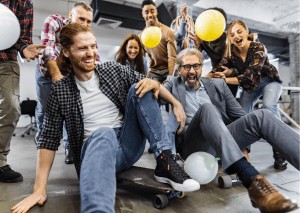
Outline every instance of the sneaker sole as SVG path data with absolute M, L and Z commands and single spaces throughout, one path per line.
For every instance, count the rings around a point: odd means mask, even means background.
M 185 186 L 182 184 L 173 182 L 173 181 L 167 178 L 163 177 L 159 177 L 155 175 L 154 176 L 156 180 L 157 181 L 163 183 L 167 183 L 171 185 L 173 189 L 177 191 L 188 192 L 196 191 L 200 189 L 200 185 L 199 183 L 195 181 L 195 182 L 199 184 L 197 184 L 190 186 Z
M 0 179 L 0 182 L 9 183 L 14 183 L 23 181 L 23 177 L 20 177 L 12 180 L 8 180 Z

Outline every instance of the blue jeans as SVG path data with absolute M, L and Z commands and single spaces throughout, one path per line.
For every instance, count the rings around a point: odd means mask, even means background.
M 266 77 L 262 78 L 260 83 L 257 88 L 250 93 L 244 90 L 243 91 L 239 100 L 240 106 L 244 109 L 247 114 L 252 111 L 254 106 L 261 96 L 263 96 L 263 108 L 266 109 L 270 110 L 274 115 L 280 119 L 280 115 L 278 111 L 278 108 L 277 103 L 281 94 L 282 90 L 282 85 L 281 83 L 272 81 L 269 77 Z
M 36 68 L 36 75 L 35 73 L 36 81 L 36 85 L 37 99 L 38 99 L 36 108 L 35 112 L 35 116 L 37 124 L 38 131 L 37 135 L 39 135 L 42 129 L 42 126 L 44 117 L 46 110 L 47 100 L 51 90 L 52 82 L 52 78 L 48 79 L 39 71 L 39 67 L 37 63 Z M 67 133 L 64 123 L 63 130 L 63 136 L 64 148 L 69 148 L 69 145 Z
M 80 176 L 81 212 L 89 213 L 90 212 L 114 212 L 114 207 L 116 187 L 116 173 L 129 168 L 140 159 L 145 149 L 145 136 L 149 141 L 156 158 L 163 150 L 171 149 L 170 142 L 165 129 L 161 113 L 157 102 L 151 92 L 147 92 L 142 98 L 137 98 L 135 84 L 129 90 L 127 100 L 126 111 L 124 117 L 124 122 L 121 128 L 117 128 L 113 129 L 104 127 L 97 129 L 86 141 L 83 145 L 81 153 L 81 158 L 82 162 Z

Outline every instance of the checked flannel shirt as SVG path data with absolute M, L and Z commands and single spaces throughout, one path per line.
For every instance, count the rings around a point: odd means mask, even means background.
M 0 51 L 0 62 L 7 61 L 17 61 L 17 52 L 19 51 L 22 57 L 24 57 L 23 52 L 23 51 L 28 45 L 32 44 L 32 39 L 33 17 L 33 4 L 31 0 L 19 0 L 16 2 L 12 0 L 0 0 L 0 3 L 4 5 L 10 9 L 16 16 L 19 21 L 20 25 L 20 29 L 21 29 L 19 38 L 17 41 L 11 48 L 3 50 Z
M 78 89 L 73 71 L 72 71 L 59 81 L 55 82 L 52 86 L 50 94 L 48 98 L 46 111 L 43 124 L 41 135 L 37 144 L 37 149 L 46 149 L 55 151 L 58 150 L 62 136 L 63 128 L 63 121 L 65 121 L 70 147 L 73 152 L 74 162 L 78 177 L 80 176 L 81 161 L 80 156 L 83 143 L 84 131 L 83 115 L 84 113 L 79 89 Z M 145 78 L 145 76 L 125 66 L 113 61 L 95 65 L 95 70 L 98 74 L 100 83 L 100 89 L 119 109 L 124 116 L 125 113 L 125 109 L 127 101 L 127 95 L 131 86 L 136 83 Z
M 42 28 L 41 37 L 41 43 L 42 45 L 46 45 L 46 48 L 41 50 L 42 54 L 39 58 L 38 60 L 40 72 L 46 77 L 49 76 L 49 73 L 46 66 L 47 61 L 52 60 L 56 60 L 58 57 L 60 53 L 61 49 L 59 42 L 60 32 L 63 26 L 67 25 L 66 24 L 70 23 L 70 20 L 60 15 L 49 15 L 45 20 Z M 97 54 L 96 61 L 100 62 L 100 58 Z

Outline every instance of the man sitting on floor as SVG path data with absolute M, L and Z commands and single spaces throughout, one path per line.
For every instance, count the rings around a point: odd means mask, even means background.
M 286 158 L 293 166 L 299 170 L 299 148 L 300 144 L 299 140 L 300 136 L 292 129 L 276 117 L 269 110 L 257 110 L 245 115 L 245 113 L 233 96 L 228 87 L 223 79 L 202 78 L 200 79 L 204 57 L 198 49 L 184 49 L 177 57 L 176 66 L 179 71 L 180 76 L 174 77 L 168 76 L 166 83 L 164 85 L 182 105 L 185 111 L 187 118 L 184 129 L 180 134 L 176 135 L 176 131 L 178 127 L 178 123 L 171 112 L 167 125 L 167 131 L 171 133 L 170 135 L 176 136 L 176 143 L 180 147 L 178 151 L 184 159 L 194 152 L 203 151 L 213 154 L 216 152 L 218 156 L 222 159 L 223 170 L 230 174 L 237 173 L 243 184 L 248 190 L 251 201 L 254 207 L 258 208 L 263 212 L 284 212 L 289 211 L 297 207 L 297 205 L 286 199 L 268 183 L 266 179 L 246 160 L 241 151 L 251 144 L 263 138 Z M 175 142 L 174 136 L 171 141 Z
M 55 153 L 58 148 L 62 132 L 63 121 L 65 121 L 67 131 L 77 173 L 80 178 L 81 212 L 114 212 L 114 206 L 116 187 L 116 179 L 115 174 L 130 167 L 139 160 L 144 151 L 145 145 L 144 137 L 148 139 L 157 160 L 157 166 L 155 170 L 155 177 L 158 181 L 170 183 L 175 190 L 184 191 L 194 191 L 200 188 L 199 183 L 189 177 L 175 161 L 171 153 L 170 141 L 165 130 L 159 106 L 155 99 L 159 96 L 174 105 L 174 115 L 181 124 L 183 129 L 186 117 L 181 104 L 162 86 L 157 81 L 148 79 L 143 75 L 115 62 L 108 62 L 94 65 L 97 53 L 95 39 L 90 29 L 78 23 L 70 23 L 62 28 L 60 36 L 60 43 L 62 48 L 58 62 L 59 69 L 69 73 L 65 77 L 53 84 L 48 100 L 41 136 L 37 142 L 37 146 L 39 150 L 36 180 L 33 193 L 18 204 L 12 208 L 13 212 L 25 212 L 36 204 L 43 204 L 46 199 L 46 189 L 47 181 Z

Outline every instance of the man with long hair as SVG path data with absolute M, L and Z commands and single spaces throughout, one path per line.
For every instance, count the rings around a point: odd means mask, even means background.
M 22 181 L 24 177 L 19 173 L 14 171 L 7 163 L 7 156 L 10 150 L 10 142 L 18 121 L 21 114 L 19 97 L 20 97 L 19 85 L 20 77 L 20 70 L 17 58 L 18 51 L 22 57 L 26 58 L 28 62 L 33 59 L 37 58 L 41 52 L 37 49 L 46 47 L 41 45 L 32 44 L 33 13 L 33 4 L 31 0 L 0 0 L 0 3 L 9 8 L 16 16 L 20 24 L 20 29 L 21 29 L 19 38 L 13 46 L 7 49 L 0 51 L 0 182 L 12 183 Z
M 44 22 L 41 35 L 41 40 L 42 44 L 47 46 L 42 55 L 39 59 L 36 68 L 36 88 L 38 101 L 35 114 L 37 123 L 38 131 L 36 135 L 35 142 L 38 138 L 42 129 L 42 126 L 46 109 L 47 100 L 51 89 L 52 84 L 60 80 L 63 76 L 57 65 L 56 60 L 59 55 L 60 51 L 59 39 L 61 28 L 67 24 L 76 22 L 90 28 L 91 26 L 93 15 L 93 10 L 87 3 L 83 2 L 75 3 L 72 9 L 69 13 L 69 20 L 60 15 L 52 15 L 48 16 Z M 65 152 L 65 164 L 73 164 L 73 159 L 72 154 L 69 148 L 68 137 L 66 133 L 65 126 L 64 131 L 63 137 Z M 97 61 L 100 61 L 100 57 L 97 55 Z
M 51 167 L 62 133 L 63 120 L 66 122 L 66 127 L 69 138 L 70 147 L 74 154 L 74 162 L 77 174 L 80 178 L 81 212 L 114 212 L 114 206 L 116 186 L 115 174 L 130 167 L 140 158 L 144 151 L 146 138 L 148 139 L 156 157 L 157 165 L 155 171 L 155 177 L 157 181 L 170 183 L 175 190 L 186 191 L 194 191 L 200 188 L 199 183 L 189 177 L 176 162 L 171 152 L 170 141 L 164 126 L 158 103 L 155 99 L 159 96 L 174 106 L 174 115 L 180 124 L 179 134 L 182 130 L 186 118 L 181 104 L 162 86 L 157 81 L 147 78 L 143 75 L 113 61 L 94 65 L 97 53 L 93 34 L 90 29 L 77 23 L 71 23 L 62 28 L 60 38 L 62 50 L 58 62 L 58 68 L 69 73 L 52 86 L 48 100 L 43 129 L 37 142 L 38 154 L 37 174 L 33 194 L 12 208 L 13 212 L 17 212 L 21 209 L 28 209 L 37 204 L 43 204 L 46 199 L 46 192 L 47 180 Z

